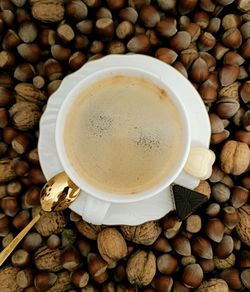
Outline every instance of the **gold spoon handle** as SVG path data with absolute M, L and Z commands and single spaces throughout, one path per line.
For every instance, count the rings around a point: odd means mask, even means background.
M 8 257 L 28 232 L 35 224 L 40 218 L 40 214 L 37 214 L 32 220 L 15 238 L 11 241 L 9 245 L 5 247 L 5 248 L 0 254 L 0 267 Z

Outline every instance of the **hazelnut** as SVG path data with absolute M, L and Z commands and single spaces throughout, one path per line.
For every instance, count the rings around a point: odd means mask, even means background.
M 250 269 L 246 269 L 242 271 L 240 277 L 241 280 L 244 286 L 248 289 L 250 289 L 250 279 L 249 281 L 250 275 Z
M 30 215 L 28 210 L 23 210 L 21 211 L 16 215 L 12 221 L 12 225 L 16 228 L 18 229 L 22 229 L 29 223 L 30 219 Z
M 8 51 L 4 51 L 4 50 L 0 52 L 0 68 L 5 69 L 9 69 L 13 68 L 13 67 L 15 63 L 15 58 L 14 54 Z
M 74 70 L 76 70 L 80 68 L 86 61 L 86 57 L 83 53 L 78 51 L 71 55 L 71 58 L 70 56 L 68 63 L 69 61 L 69 66 Z
M 96 24 L 95 25 L 97 34 L 102 38 L 107 39 L 112 38 L 114 33 L 114 24 L 112 19 L 110 18 L 99 18 L 96 22 Z
M 209 273 L 213 272 L 215 267 L 213 259 L 200 259 L 199 262 L 198 262 L 201 267 L 203 271 L 203 273 Z
M 51 234 L 48 238 L 47 241 L 47 245 L 49 249 L 54 249 L 59 247 L 61 243 L 61 240 L 59 236 L 55 234 Z
M 82 1 L 78 0 L 71 0 L 67 2 L 65 9 L 66 15 L 71 19 L 75 21 L 80 21 L 87 17 L 88 13 L 88 9 L 86 5 Z
M 213 54 L 216 59 L 217 60 L 221 60 L 225 54 L 229 51 L 229 48 L 224 46 L 219 42 L 217 42 L 213 49 Z
M 200 231 L 202 226 L 201 217 L 198 215 L 192 214 L 194 215 L 190 215 L 186 220 L 186 229 L 187 231 L 192 233 L 196 233 Z
M 231 230 L 235 228 L 239 222 L 239 218 L 237 210 L 233 207 L 231 206 L 227 206 L 223 208 L 223 222 L 227 228 L 229 228 Z
M 235 289 L 237 290 L 242 288 L 242 284 L 240 278 L 240 273 L 238 269 L 234 268 L 230 268 L 230 269 L 225 270 L 220 273 L 220 277 L 225 280 L 231 289 Z
M 81 239 L 77 241 L 77 246 L 79 251 L 81 255 L 85 257 L 90 253 L 91 249 L 91 244 L 88 240 L 84 239 Z
M 61 255 L 61 263 L 64 269 L 65 269 L 69 271 L 73 271 L 75 270 L 79 267 L 80 263 L 80 257 L 79 253 L 76 249 L 72 248 L 68 248 L 62 252 Z
M 137 12 L 134 8 L 130 7 L 126 7 L 126 8 L 121 9 L 118 14 L 118 15 L 120 19 L 128 21 L 134 24 L 135 24 L 138 18 L 138 14 Z
M 114 40 L 110 42 L 107 46 L 107 53 L 110 54 L 124 54 L 126 50 L 125 46 L 123 42 L 118 40 Z
M 210 243 L 206 238 L 199 236 L 193 239 L 191 244 L 192 250 L 193 253 L 198 256 L 205 259 L 212 259 L 213 257 L 213 252 L 212 247 Z
M 108 266 L 107 262 L 105 261 L 97 254 L 92 253 L 88 253 L 87 257 L 88 269 L 89 273 L 93 276 L 99 276 L 105 272 Z
M 108 18 L 112 19 L 112 15 L 111 11 L 107 8 L 106 7 L 103 7 L 99 8 L 95 15 L 96 17 L 96 19 L 104 18 Z
M 180 60 L 187 70 L 190 66 L 191 66 L 194 61 L 198 58 L 198 54 L 197 50 L 193 49 L 184 49 L 186 50 L 182 50 L 180 54 Z M 177 58 L 177 53 L 176 56 Z
M 81 234 L 87 238 L 92 240 L 96 240 L 97 238 L 98 233 L 102 230 L 102 227 L 100 225 L 96 225 L 89 223 L 88 223 L 85 221 L 82 220 L 78 222 L 75 222 L 75 224 L 78 230 Z
M 240 90 L 240 96 L 243 102 L 246 103 L 250 102 L 250 81 L 246 81 L 241 85 Z
M 226 53 L 223 58 L 223 63 L 226 64 L 240 66 L 245 62 L 244 58 L 236 52 L 234 51 L 230 51 Z
M 71 50 L 70 49 L 57 44 L 51 46 L 51 53 L 53 57 L 54 58 L 59 61 L 64 61 L 68 60 L 71 54 Z
M 221 19 L 217 17 L 214 17 L 210 19 L 209 22 L 207 29 L 208 32 L 214 34 L 212 33 L 217 33 L 219 30 L 221 26 Z M 206 0 L 202 0 L 207 3 L 208 2 L 210 2 Z
M 154 289 L 154 291 L 160 291 L 158 292 L 167 291 L 171 291 L 172 287 L 174 282 L 172 277 L 165 275 L 158 275 L 156 276 L 155 276 L 151 284 Z
M 9 232 L 9 219 L 7 215 L 3 213 L 0 213 L 0 237 L 5 237 Z
M 150 42 L 148 37 L 144 34 L 140 34 L 133 37 L 133 38 L 128 41 L 127 46 L 128 50 L 134 53 L 146 53 L 149 51 L 150 47 Z
M 240 29 L 242 36 L 243 39 L 248 39 L 250 36 L 250 31 L 249 33 L 250 29 L 250 21 L 245 22 L 243 25 L 241 25 Z
M 188 78 L 188 74 L 186 69 L 182 63 L 178 61 L 175 62 L 171 65 L 178 71 L 186 78 Z
M 178 235 L 172 239 L 171 244 L 176 252 L 181 255 L 184 256 L 190 256 L 191 254 L 191 246 L 189 241 L 188 238 L 182 235 Z
M 22 249 L 17 249 L 19 250 L 14 251 L 11 257 L 11 262 L 13 266 L 18 267 L 23 267 L 28 265 L 30 261 L 31 257 L 31 255 L 26 251 Z
M 24 63 L 17 66 L 14 72 L 14 78 L 20 81 L 25 82 L 26 82 L 32 79 L 35 75 L 35 70 L 33 66 L 31 64 L 27 63 Z
M 0 106 L 2 107 L 6 107 L 12 104 L 13 102 L 13 93 L 8 89 L 4 87 L 0 87 L 0 95 L 1 97 L 0 102 Z
M 37 44 L 33 43 L 25 44 L 27 43 L 23 43 L 17 46 L 17 50 L 20 56 L 27 61 L 33 63 L 35 63 L 39 61 L 41 53 L 41 49 L 40 48 Z
M 239 130 L 235 132 L 235 138 L 236 140 L 247 144 L 250 145 L 250 132 L 248 131 L 240 130 Z M 245 130 L 248 130 L 249 127 L 250 129 L 249 122 L 247 122 L 246 125 L 247 125 L 246 127 L 247 129 Z M 243 118 L 243 122 L 244 124 L 244 120 Z
M 161 232 L 161 229 L 158 222 L 156 221 L 149 221 L 145 223 L 140 225 L 134 226 L 122 225 L 121 227 L 121 231 L 126 240 L 128 240 L 138 244 L 148 245 L 152 245 L 156 240 Z
M 159 13 L 154 6 L 150 5 L 146 5 L 144 6 L 143 6 L 139 13 L 139 18 L 143 24 L 147 27 L 151 28 L 155 27 L 160 20 L 160 15 Z
M 182 15 L 179 19 L 179 26 L 181 30 L 185 30 L 189 25 L 191 22 L 190 18 L 188 16 L 184 15 Z
M 128 0 L 128 6 L 130 6 L 136 9 L 136 10 L 140 10 L 144 5 L 146 5 L 150 4 L 150 0 Z
M 177 259 L 173 256 L 169 254 L 162 254 L 164 255 L 160 255 L 157 259 L 157 268 L 159 272 L 166 275 L 170 275 L 174 273 L 177 269 L 178 265 Z
M 47 272 L 39 272 L 34 278 L 34 284 L 38 291 L 46 291 L 54 285 L 57 279 L 57 275 L 55 273 Z
M 38 32 L 37 28 L 34 23 L 30 21 L 26 21 L 21 23 L 18 30 L 18 34 L 21 40 L 25 43 L 32 43 L 36 38 L 38 34 Z
M 203 279 L 203 272 L 199 264 L 191 264 L 187 266 L 186 266 L 183 271 L 182 274 L 182 281 L 185 286 L 193 289 L 198 287 L 201 283 Z
M 212 134 L 210 141 L 211 144 L 215 145 L 221 143 L 229 137 L 230 133 L 228 130 L 225 130 L 220 133 Z
M 239 27 L 239 26 L 241 22 L 240 16 L 235 14 L 228 14 L 224 16 L 222 20 L 222 25 L 225 31 L 226 30 L 231 29 L 231 28 L 235 28 Z
M 71 280 L 74 285 L 78 288 L 82 288 L 86 286 L 87 285 L 89 280 L 89 276 L 88 272 L 81 270 L 76 270 L 78 271 L 74 271 L 71 275 Z
M 209 116 L 211 127 L 212 132 L 213 134 L 215 133 L 219 133 L 223 131 L 224 130 L 224 126 L 222 120 L 218 115 L 214 113 L 210 113 Z
M 249 1 L 245 0 L 238 0 L 237 3 L 237 8 L 241 11 L 246 12 L 250 10 L 250 8 Z
M 193 63 L 191 67 L 191 70 L 190 75 L 191 79 L 195 82 L 201 82 L 206 80 L 208 76 L 208 66 L 205 60 L 200 57 L 198 57 Z
M 224 224 L 217 218 L 212 218 L 214 219 L 209 219 L 204 228 L 205 231 L 207 236 L 212 240 L 216 242 L 220 242 L 222 240 L 224 233 Z
M 128 280 L 131 284 L 141 286 L 145 286 L 149 284 L 152 280 L 155 275 L 156 271 L 156 259 L 154 255 L 151 251 L 138 250 L 138 251 L 131 255 L 129 259 L 128 260 L 126 270 Z
M 226 31 L 222 37 L 222 41 L 224 45 L 230 48 L 236 49 L 240 47 L 242 43 L 242 38 L 240 30 L 236 28 L 231 28 L 227 30 Z
M 162 237 L 158 237 L 158 239 L 154 242 L 153 247 L 156 251 L 164 253 L 168 253 L 168 252 L 172 251 L 172 248 L 169 241 L 166 238 Z
M 134 25 L 130 22 L 126 20 L 123 21 L 117 25 L 116 30 L 116 34 L 119 39 L 124 39 L 130 37 L 134 34 Z
M 214 36 L 210 33 L 209 32 L 205 32 L 201 34 L 198 40 L 198 46 L 200 51 L 208 51 L 212 49 L 215 45 L 216 44 L 216 40 Z
M 51 46 L 55 44 L 56 40 L 56 32 L 54 30 L 47 28 L 43 29 L 39 34 L 39 39 L 42 44 L 42 45 L 47 46 Z
M 44 77 L 43 77 L 39 75 L 38 75 L 34 77 L 32 81 L 34 86 L 38 89 L 40 89 L 44 87 L 45 83 Z
M 207 103 L 214 102 L 217 98 L 217 91 L 213 84 L 212 84 L 210 80 L 206 80 L 199 86 L 198 91 L 201 97 L 205 103 Z
M 63 41 L 68 42 L 72 41 L 74 39 L 75 35 L 75 34 L 72 28 L 69 24 L 65 23 L 63 23 L 59 25 L 57 29 L 57 34 Z
M 30 208 L 40 206 L 40 189 L 37 187 L 30 187 L 26 192 L 24 195 L 23 202 L 23 206 L 24 204 L 25 208 Z
M 168 17 L 163 19 L 158 22 L 155 28 L 156 31 L 159 36 L 164 37 L 170 37 L 175 35 L 177 31 L 177 23 L 176 19 L 171 17 Z
M 206 29 L 209 23 L 209 17 L 207 13 L 204 11 L 200 10 L 196 12 L 193 17 L 193 22 L 198 24 L 201 28 L 202 29 Z
M 178 3 L 178 10 L 181 15 L 185 15 L 191 12 L 195 9 L 197 2 L 197 0 L 191 0 L 187 1 L 183 0 L 180 0 Z
M 7 197 L 7 196 L 2 199 L 1 200 L 1 207 L 4 211 L 5 214 L 11 217 L 14 217 L 17 213 L 19 209 L 19 205 L 16 198 L 14 197 Z
M 239 208 L 243 206 L 248 200 L 249 196 L 249 190 L 243 187 L 239 186 L 236 186 L 232 189 L 231 194 L 230 202 L 234 208 Z
M 17 273 L 16 280 L 18 286 L 24 289 L 32 285 L 33 283 L 33 273 L 32 269 L 28 268 L 21 270 Z
M 87 19 L 85 19 L 81 21 L 76 24 L 76 27 L 82 34 L 89 35 L 93 32 L 93 29 L 94 25 L 93 20 Z
M 219 79 L 222 86 L 227 86 L 235 82 L 238 77 L 240 72 L 239 68 L 240 67 L 235 65 L 231 65 L 225 64 L 227 65 L 223 65 L 223 66 L 219 72 Z
M 4 36 L 2 40 L 2 46 L 4 50 L 12 49 L 17 47 L 21 41 L 17 33 L 11 29 L 10 28 Z
M 179 51 L 183 50 L 188 48 L 191 42 L 191 37 L 189 33 L 185 31 L 178 31 L 176 34 L 169 39 L 169 44 L 170 48 L 178 52 Z
M 247 167 L 248 168 L 250 156 L 250 152 L 247 144 L 240 142 L 229 140 L 224 145 L 220 154 L 220 158 L 221 166 L 222 170 L 226 173 L 231 173 L 235 175 L 237 175 L 241 174 L 246 171 Z
M 230 198 L 230 191 L 229 187 L 224 184 L 220 182 L 216 182 L 212 187 L 212 195 L 215 201 L 219 203 L 223 203 L 227 202 Z
M 233 252 L 234 246 L 234 242 L 231 236 L 229 235 L 224 235 L 220 243 L 218 243 L 214 250 L 215 251 L 215 255 L 219 258 L 226 258 Z
M 121 282 L 125 280 L 126 280 L 126 268 L 125 264 L 120 264 L 116 266 L 115 269 L 114 276 L 114 280 L 117 282 Z
M 113 228 L 106 228 L 104 229 L 98 233 L 97 240 L 97 244 L 99 252 L 103 259 L 109 263 L 107 264 L 110 264 L 119 260 L 127 255 L 127 246 L 125 241 L 123 237 L 119 231 L 117 229 Z
M 167 216 L 163 219 L 162 226 L 163 226 L 164 236 L 168 239 L 170 239 L 176 236 L 178 233 L 182 224 L 182 221 L 179 220 L 178 217 L 172 216 Z

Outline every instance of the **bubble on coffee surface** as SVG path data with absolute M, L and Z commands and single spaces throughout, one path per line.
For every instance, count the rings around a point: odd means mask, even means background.
M 115 193 L 130 194 L 143 191 L 161 182 L 175 165 L 180 153 L 182 132 L 177 110 L 165 91 L 147 80 L 138 77 L 116 76 L 95 83 L 82 93 L 71 107 L 71 111 L 66 120 L 65 129 L 65 149 L 70 162 L 78 174 L 85 180 L 94 186 L 104 191 Z

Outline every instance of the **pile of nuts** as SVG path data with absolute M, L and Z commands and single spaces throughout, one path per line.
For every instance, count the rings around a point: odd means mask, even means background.
M 217 157 L 211 177 L 196 188 L 211 198 L 202 208 L 181 223 L 173 212 L 158 221 L 148 222 L 139 226 L 97 226 L 84 222 L 75 212 L 53 212 L 44 216 L 27 235 L 11 256 L 0 269 L 0 292 L 72 291 L 131 292 L 138 291 L 151 292 L 172 291 L 176 292 L 197 291 L 225 292 L 250 289 L 250 202 L 249 198 L 250 180 L 249 170 L 250 150 L 250 0 L 244 0 L 86 0 L 0 0 L 0 245 L 3 249 L 40 209 L 39 192 L 45 180 L 39 165 L 37 142 L 39 134 L 38 124 L 49 97 L 58 87 L 65 76 L 78 69 L 85 63 L 108 54 L 138 53 L 151 55 L 172 66 L 191 81 L 200 94 L 208 111 L 212 129 L 211 146 Z

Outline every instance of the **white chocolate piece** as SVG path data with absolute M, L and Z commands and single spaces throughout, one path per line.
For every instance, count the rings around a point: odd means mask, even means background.
M 184 167 L 184 170 L 189 174 L 200 179 L 200 180 L 204 180 L 210 177 L 212 172 L 212 166 L 215 161 L 215 156 L 214 152 L 209 149 L 204 148 L 200 147 L 192 147 L 190 151 L 187 161 Z

